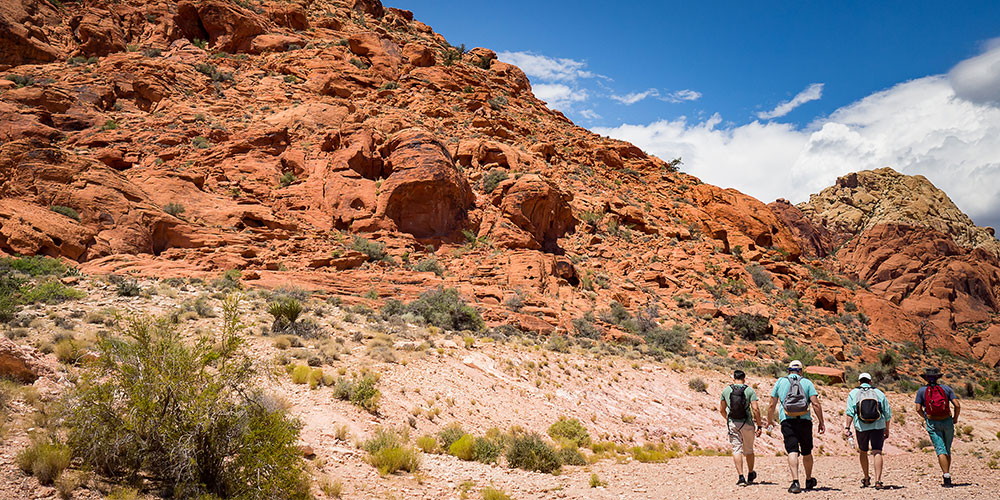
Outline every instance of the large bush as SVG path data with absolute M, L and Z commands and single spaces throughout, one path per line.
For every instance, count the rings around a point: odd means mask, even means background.
M 726 318 L 727 324 L 733 329 L 734 333 L 744 339 L 752 341 L 761 340 L 769 336 L 772 330 L 769 321 L 767 317 L 753 314 L 742 313 Z
M 559 470 L 561 465 L 557 450 L 537 434 L 522 434 L 513 436 L 506 454 L 507 461 L 510 466 L 530 471 L 535 471 L 547 473 L 553 473 Z
M 589 446 L 591 439 L 588 432 L 578 419 L 562 416 L 548 428 L 548 432 L 549 436 L 557 441 L 562 440 L 572 443 L 576 446 Z
M 461 299 L 457 290 L 453 288 L 435 288 L 424 292 L 415 300 L 407 305 L 407 311 L 423 318 L 427 323 L 444 329 L 458 331 L 465 330 L 480 331 L 484 326 L 484 322 L 477 310 Z
M 254 499 L 309 498 L 309 486 L 296 444 L 300 424 L 289 417 L 279 403 L 262 393 L 254 384 L 256 373 L 249 357 L 242 352 L 244 325 L 240 322 L 237 299 L 231 296 L 223 304 L 224 317 L 221 331 L 215 336 L 204 335 L 192 344 L 184 342 L 167 321 L 138 317 L 129 318 L 118 337 L 103 338 L 97 345 L 98 355 L 66 398 L 68 442 L 75 454 L 96 471 L 116 479 L 145 476 L 172 490 L 174 496 L 188 498 L 204 494 Z

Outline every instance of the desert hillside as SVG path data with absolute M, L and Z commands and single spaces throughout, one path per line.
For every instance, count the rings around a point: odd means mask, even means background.
M 189 388 L 231 368 L 238 383 L 219 392 L 274 413 L 233 413 L 236 422 L 287 414 L 302 427 L 273 438 L 309 458 L 300 467 L 310 495 L 333 495 L 335 481 L 346 498 L 466 498 L 493 484 L 516 498 L 663 496 L 662 467 L 724 469 L 725 436 L 714 408 L 727 374 L 739 366 L 764 392 L 792 357 L 806 362 L 836 414 L 856 372 L 875 373 L 902 412 L 891 452 L 923 465 L 922 430 L 908 403 L 926 364 L 944 366 L 970 407 L 959 453 L 995 487 L 1000 350 L 1000 251 L 992 229 L 978 227 L 929 181 L 884 169 L 850 174 L 801 205 L 763 202 L 685 174 L 680 160 L 656 158 L 629 144 L 582 129 L 535 97 L 525 73 L 486 48 L 468 48 L 433 31 L 414 13 L 369 0 L 12 1 L 0 4 L 0 317 L 6 338 L 0 351 L 6 415 L 0 466 L 7 480 L 3 496 L 98 498 L 108 494 L 167 495 L 164 479 L 147 464 L 101 462 L 73 435 L 82 428 L 65 414 L 67 401 L 116 370 L 115 339 L 144 330 L 201 350 L 206 378 L 162 380 Z M 16 463 L 21 452 L 42 437 L 74 451 L 56 489 Z M 380 474 L 365 443 L 380 436 L 426 449 L 406 474 Z M 521 471 L 506 454 L 533 432 L 543 436 L 527 444 L 559 448 L 562 476 Z M 481 462 L 440 443 L 450 432 L 493 454 Z M 847 445 L 836 434 L 823 440 L 823 452 L 847 474 Z M 546 433 L 563 416 L 589 432 L 586 442 Z M 199 488 L 230 496 L 234 484 L 210 484 L 204 471 Z M 781 449 L 776 435 L 763 438 L 764 457 Z M 139 317 L 164 318 L 169 328 L 144 323 Z

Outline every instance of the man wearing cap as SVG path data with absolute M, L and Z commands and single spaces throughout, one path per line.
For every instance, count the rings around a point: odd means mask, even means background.
M 952 486 L 950 471 L 951 461 L 951 447 L 954 434 L 954 429 L 958 422 L 961 406 L 955 393 L 949 386 L 938 384 L 938 380 L 943 376 L 938 368 L 927 368 L 922 376 L 928 384 L 918 390 L 915 400 L 917 413 L 925 419 L 926 429 L 934 446 L 943 475 L 943 486 L 948 487 Z M 955 411 L 952 415 L 952 406 Z
M 862 373 L 857 377 L 860 385 L 849 393 L 845 415 L 845 436 L 849 436 L 852 430 L 856 432 L 860 463 L 864 474 L 861 487 L 867 487 L 871 485 L 868 456 L 869 448 L 873 457 L 875 477 L 875 488 L 880 490 L 884 487 L 881 480 L 883 467 L 882 453 L 884 441 L 889 435 L 889 425 L 891 418 L 891 411 L 885 394 L 871 385 L 872 377 L 869 373 Z
M 784 445 L 792 478 L 792 482 L 788 490 L 791 493 L 800 493 L 802 489 L 799 482 L 798 462 L 801 454 L 806 477 L 805 489 L 810 490 L 816 487 L 817 481 L 812 475 L 813 463 L 812 450 L 813 446 L 812 423 L 810 408 L 815 412 L 818 422 L 818 433 L 825 434 L 825 426 L 822 409 L 815 387 L 811 381 L 802 377 L 803 364 L 798 360 L 793 360 L 788 367 L 788 376 L 778 379 L 771 393 L 771 399 L 768 413 L 767 426 L 773 425 L 775 413 L 777 407 Z

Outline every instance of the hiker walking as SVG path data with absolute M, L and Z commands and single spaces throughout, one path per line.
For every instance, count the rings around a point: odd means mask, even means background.
M 951 461 L 951 447 L 954 435 L 954 430 L 959 418 L 961 406 L 955 393 L 949 386 L 938 384 L 938 380 L 943 376 L 938 368 L 927 368 L 922 376 L 928 384 L 918 389 L 915 400 L 917 413 L 925 419 L 926 429 L 935 449 L 943 475 L 943 487 L 952 487 L 950 471 Z M 950 411 L 953 405 L 955 414 Z
M 845 437 L 849 437 L 852 432 L 856 433 L 860 464 L 863 471 L 862 488 L 871 486 L 868 455 L 869 449 L 873 457 L 875 477 L 874 489 L 883 489 L 882 477 L 883 465 L 882 451 L 884 442 L 889 436 L 889 425 L 892 414 L 886 396 L 882 391 L 872 386 L 872 376 L 868 373 L 861 373 L 858 377 L 860 386 L 849 392 L 845 414 Z
M 757 476 L 754 467 L 754 455 L 753 446 L 755 437 L 760 435 L 762 426 L 761 416 L 758 404 L 758 397 L 754 389 L 745 384 L 745 373 L 741 370 L 735 370 L 733 376 L 734 383 L 728 386 L 722 391 L 719 408 L 720 413 L 727 423 L 728 437 L 733 448 L 733 458 L 738 474 L 737 486 L 746 486 L 753 483 Z M 748 473 L 744 477 L 743 460 L 745 456 Z
M 779 379 L 772 390 L 767 422 L 768 428 L 773 425 L 776 407 L 778 412 L 785 451 L 787 452 L 792 481 L 788 491 L 792 493 L 799 493 L 803 490 L 799 482 L 798 462 L 801 455 L 806 478 L 805 489 L 810 490 L 816 487 L 817 481 L 812 475 L 813 463 L 812 450 L 813 446 L 812 423 L 810 408 L 812 407 L 818 421 L 818 433 L 825 434 L 825 426 L 822 409 L 815 387 L 811 381 L 802 377 L 803 364 L 798 360 L 793 360 L 788 367 L 788 375 Z

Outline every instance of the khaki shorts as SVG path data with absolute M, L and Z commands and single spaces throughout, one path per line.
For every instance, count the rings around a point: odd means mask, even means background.
M 729 440 L 732 446 L 733 454 L 738 454 L 749 455 L 754 454 L 753 446 L 755 437 L 755 428 L 752 423 L 738 422 L 728 422 L 729 431 L 728 432 Z

